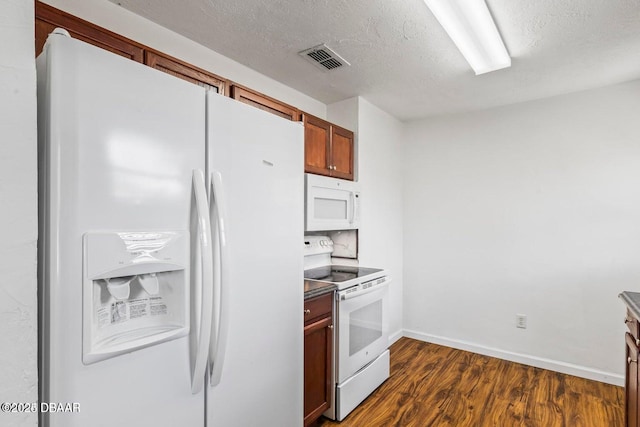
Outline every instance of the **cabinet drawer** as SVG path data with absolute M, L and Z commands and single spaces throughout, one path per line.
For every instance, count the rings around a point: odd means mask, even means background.
M 635 340 L 638 340 L 639 336 L 638 335 L 639 328 L 638 321 L 630 312 L 631 311 L 627 310 L 627 314 L 625 320 L 625 322 L 630 333 Z
M 324 295 L 314 298 L 305 301 L 304 306 L 304 320 L 305 324 L 320 317 L 331 315 L 334 292 L 331 292 Z

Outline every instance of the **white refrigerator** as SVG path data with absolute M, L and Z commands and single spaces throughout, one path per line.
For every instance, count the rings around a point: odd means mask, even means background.
M 65 409 L 40 413 L 40 425 L 55 427 L 118 426 L 164 427 L 299 426 L 303 418 L 303 291 L 301 242 L 303 238 L 303 127 L 74 39 L 56 29 L 37 60 L 39 151 L 39 326 L 40 400 Z

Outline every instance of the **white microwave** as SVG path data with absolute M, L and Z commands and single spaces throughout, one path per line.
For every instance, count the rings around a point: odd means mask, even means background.
M 311 174 L 305 174 L 305 231 L 345 230 L 350 229 L 358 229 L 360 220 L 360 195 L 358 183 L 350 181 Z

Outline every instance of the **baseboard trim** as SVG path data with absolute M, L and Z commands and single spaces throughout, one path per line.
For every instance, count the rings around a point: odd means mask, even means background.
M 404 336 L 403 330 L 401 329 L 389 335 L 389 346 L 390 346 Z
M 597 381 L 623 387 L 625 380 L 623 375 L 598 370 L 579 365 L 518 353 L 480 345 L 470 342 L 443 337 L 405 329 L 402 334 L 404 336 L 422 341 L 467 351 L 540 368 Z

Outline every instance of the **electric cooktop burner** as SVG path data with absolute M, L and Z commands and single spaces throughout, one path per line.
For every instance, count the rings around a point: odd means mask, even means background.
M 332 265 L 328 265 L 307 270 L 304 271 L 304 278 L 308 280 L 315 280 L 336 283 L 340 283 L 356 279 L 366 278 L 366 277 L 383 271 L 382 269 L 368 268 L 353 266 Z

